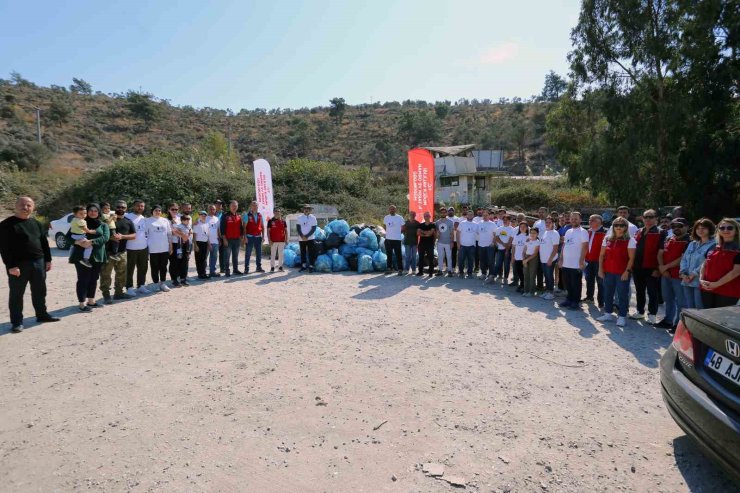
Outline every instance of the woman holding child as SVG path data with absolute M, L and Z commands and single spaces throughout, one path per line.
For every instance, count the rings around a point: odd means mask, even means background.
M 107 262 L 106 244 L 110 237 L 110 231 L 108 225 L 102 221 L 100 216 L 101 212 L 99 205 L 95 203 L 87 204 L 85 221 L 87 229 L 93 232 L 87 234 L 87 239 L 75 240 L 75 245 L 68 261 L 74 264 L 77 274 L 76 292 L 79 304 L 79 310 L 83 312 L 90 312 L 92 308 L 102 306 L 95 303 L 95 291 L 102 266 Z M 89 267 L 81 263 L 86 248 L 92 248 L 88 259 Z

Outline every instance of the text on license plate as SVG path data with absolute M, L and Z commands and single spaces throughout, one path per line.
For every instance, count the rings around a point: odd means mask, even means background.
M 704 363 L 706 367 L 738 385 L 740 385 L 740 364 L 734 362 L 728 358 L 710 349 L 707 354 Z

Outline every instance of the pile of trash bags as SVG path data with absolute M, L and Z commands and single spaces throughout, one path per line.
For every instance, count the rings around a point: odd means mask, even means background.
M 380 234 L 382 229 L 364 225 L 350 225 L 344 220 L 339 219 L 330 222 L 323 229 L 317 228 L 315 234 L 315 248 L 317 256 L 314 265 L 315 271 L 325 273 L 347 271 L 355 271 L 359 273 L 364 273 L 376 271 L 385 271 L 387 266 L 387 257 L 384 250 L 384 239 Z M 300 267 L 300 249 L 298 243 L 289 243 L 285 249 L 284 262 L 287 267 Z

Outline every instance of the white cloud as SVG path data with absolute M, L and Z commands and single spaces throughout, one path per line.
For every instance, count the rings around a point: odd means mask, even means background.
M 513 42 L 506 42 L 494 46 L 485 51 L 478 57 L 477 62 L 484 65 L 494 65 L 503 63 L 515 57 L 519 52 L 519 45 Z

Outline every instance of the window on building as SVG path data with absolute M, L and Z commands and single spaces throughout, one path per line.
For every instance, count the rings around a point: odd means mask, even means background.
M 486 187 L 486 181 L 485 177 L 475 177 L 475 185 L 477 189 L 485 189 Z
M 459 176 L 443 176 L 445 177 L 440 177 L 440 186 L 443 187 L 454 187 L 459 186 Z

